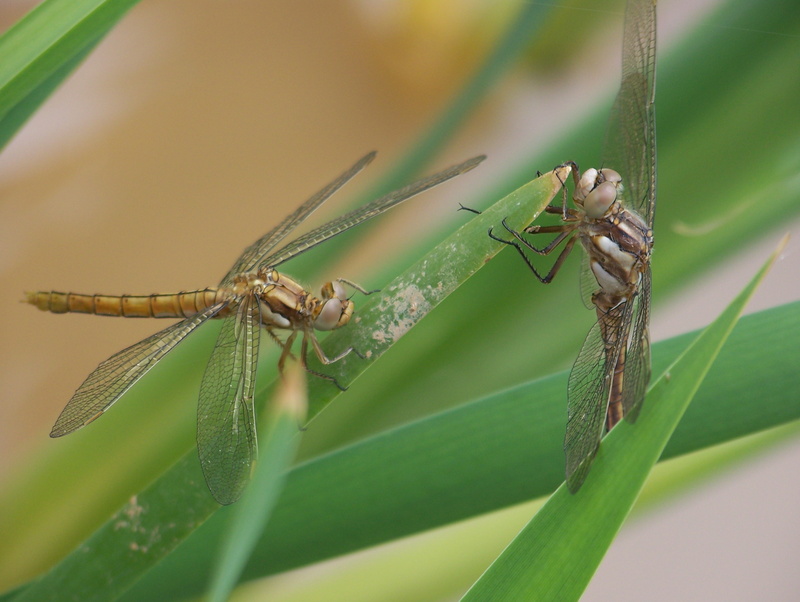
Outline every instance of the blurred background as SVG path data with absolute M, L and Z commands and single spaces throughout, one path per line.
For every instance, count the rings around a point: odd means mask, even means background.
M 5 393 L 0 409 L 0 494 L 10 498 L 30 467 L 44 463 L 60 443 L 47 437 L 53 422 L 76 388 L 102 359 L 167 325 L 161 322 L 47 315 L 19 302 L 27 289 L 109 294 L 171 292 L 214 285 L 244 248 L 365 152 L 378 149 L 378 160 L 315 216 L 311 226 L 340 213 L 422 135 L 481 61 L 518 9 L 518 2 L 356 1 L 331 3 L 186 0 L 144 1 L 135 8 L 40 110 L 0 156 L 0 302 L 3 308 L 0 377 Z M 466 218 L 454 211 L 460 201 L 468 205 L 507 173 L 598 109 L 598 99 L 609 102 L 619 83 L 619 59 L 623 2 L 570 2 L 549 7 L 546 18 L 582 35 L 542 37 L 501 81 L 425 173 L 484 152 L 490 157 L 477 171 L 384 216 L 354 250 L 348 251 L 318 278 L 290 271 L 315 289 L 325 280 L 341 275 L 373 288 L 377 265 L 442 228 L 455 229 Z M 586 593 L 585 599 L 652 600 L 697 599 L 790 599 L 800 593 L 798 520 L 800 444 L 795 440 L 626 525 Z M 796 234 L 751 306 L 750 311 L 799 299 L 797 220 L 794 214 L 729 258 L 692 287 L 654 301 L 653 338 L 657 340 L 706 325 L 742 287 L 787 229 Z M 715 9 L 717 2 L 684 0 L 659 5 L 659 58 Z M 714 33 L 757 46 L 779 37 L 800 48 L 796 21 L 781 31 L 746 31 L 720 23 Z M 7 0 L 0 5 L 0 31 L 7 28 L 37 3 Z M 726 178 L 726 148 L 704 160 L 706 179 Z M 597 157 L 563 156 L 537 168 L 546 171 L 567 158 L 589 166 Z M 320 568 L 294 578 L 300 582 L 327 577 L 332 569 Z M 270 590 L 270 583 L 247 586 L 254 600 Z M 292 595 L 292 575 L 277 580 L 288 600 Z M 798 132 L 797 112 L 776 117 Z M 509 386 L 535 376 L 509 372 Z M 661 230 L 680 226 L 656 220 L 656 241 Z M 658 211 L 673 200 L 661 188 Z M 657 90 L 682 84 L 658 78 Z M 96 453 L 125 455 L 129 450 L 111 448 Z M 387 424 L 409 418 L 398 409 Z M 549 292 L 526 284 L 525 295 Z M 769 495 L 768 512 L 762 512 L 765 492 Z M 370 562 L 359 553 L 351 562 Z M 430 599 L 452 599 L 456 592 Z

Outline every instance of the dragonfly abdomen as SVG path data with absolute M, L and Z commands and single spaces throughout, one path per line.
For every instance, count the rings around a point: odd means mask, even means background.
M 229 294 L 223 290 L 208 288 L 202 290 L 183 292 L 172 294 L 155 294 L 143 296 L 127 295 L 112 296 L 106 295 L 91 295 L 50 291 L 26 292 L 26 301 L 43 311 L 55 313 L 81 313 L 108 316 L 127 317 L 172 318 L 187 318 L 220 301 Z
M 621 346 L 613 374 L 609 397 L 609 403 L 606 414 L 606 430 L 609 431 L 619 422 L 623 419 L 625 412 L 622 400 L 626 355 L 627 350 L 625 341 Z

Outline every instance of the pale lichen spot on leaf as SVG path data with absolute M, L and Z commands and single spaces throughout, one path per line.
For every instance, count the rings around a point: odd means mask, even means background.
M 129 500 L 127 504 L 117 513 L 114 528 L 115 531 L 126 531 L 135 536 L 135 540 L 128 542 L 128 549 L 136 552 L 147 553 L 152 545 L 161 539 L 160 527 L 156 525 L 151 529 L 145 525 L 143 519 L 146 515 L 146 510 L 143 506 L 139 504 L 137 496 L 133 496 Z
M 378 328 L 373 331 L 371 338 L 381 344 L 389 344 L 399 339 L 425 315 L 429 312 L 432 306 L 421 289 L 416 284 L 409 284 L 405 286 L 393 287 L 393 296 L 383 296 L 380 305 L 381 318 L 379 321 Z

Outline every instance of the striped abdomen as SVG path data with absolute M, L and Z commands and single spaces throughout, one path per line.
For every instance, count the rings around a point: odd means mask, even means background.
M 189 317 L 225 299 L 231 295 L 230 291 L 210 288 L 202 290 L 183 292 L 175 294 L 156 294 L 144 296 L 123 295 L 119 296 L 97 295 L 89 295 L 49 291 L 30 292 L 26 293 L 26 301 L 42 310 L 57 313 L 82 313 L 109 316 L 164 318 L 184 318 Z

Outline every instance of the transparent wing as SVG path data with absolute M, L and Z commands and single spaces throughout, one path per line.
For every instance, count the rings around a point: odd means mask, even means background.
M 173 325 L 115 354 L 103 362 L 92 372 L 78 389 L 62 411 L 49 436 L 58 437 L 71 433 L 96 419 L 109 408 L 137 381 L 160 361 L 170 351 L 198 326 L 219 312 L 228 302 L 226 301 L 210 307 L 199 313 Z
M 252 466 L 257 456 L 257 445 L 255 419 L 253 404 L 260 334 L 260 312 L 256 295 L 247 295 L 242 297 L 236 312 L 224 318 L 222 327 L 202 380 L 198 404 L 197 433 L 198 453 L 206 483 L 214 498 L 222 505 L 233 503 L 238 499 L 249 480 Z
M 622 400 L 625 417 L 629 422 L 635 422 L 642 404 L 651 375 L 651 365 L 649 331 L 650 299 L 650 271 L 649 266 L 642 276 L 639 291 L 633 302 L 633 309 L 631 319 L 632 325 L 625 367 L 623 386 Z
M 577 491 L 585 479 L 603 434 L 614 371 L 619 357 L 620 345 L 613 344 L 615 338 L 626 335 L 625 326 L 630 323 L 630 303 L 623 303 L 602 316 L 590 330 L 570 374 L 568 384 L 568 417 L 564 447 L 566 458 L 566 471 L 568 487 L 573 492 Z
M 625 188 L 623 195 L 627 206 L 637 212 L 652 227 L 655 209 L 656 179 L 655 83 L 656 0 L 629 0 L 626 10 L 623 43 L 622 82 L 611 113 L 603 153 L 603 166 L 615 169 L 622 175 Z
M 355 226 L 384 212 L 393 207 L 417 195 L 472 169 L 485 159 L 485 156 L 478 156 L 433 175 L 420 180 L 388 194 L 362 207 L 329 222 L 298 238 L 264 259 L 258 268 L 269 268 L 274 267 Z
M 283 220 L 279 225 L 249 246 L 237 260 L 230 270 L 222 280 L 220 285 L 230 285 L 237 274 L 251 270 L 282 240 L 322 204 L 369 164 L 376 155 L 374 151 L 363 157 L 350 168 L 305 202 L 294 212 Z
M 593 293 L 598 290 L 599 286 L 590 266 L 590 259 L 587 252 L 581 252 L 582 259 L 581 263 L 579 285 L 582 302 L 587 309 L 595 309 L 595 306 L 592 302 Z

